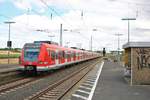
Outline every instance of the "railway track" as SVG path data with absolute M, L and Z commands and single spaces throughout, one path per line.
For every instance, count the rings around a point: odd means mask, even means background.
M 35 82 L 37 80 L 41 79 L 45 77 L 48 77 L 49 75 L 50 74 L 45 74 L 40 76 L 34 77 L 30 78 L 32 77 L 24 77 L 17 79 L 12 80 L 8 82 L 4 83 L 0 85 L 0 93 L 5 93 L 5 92 L 10 90 L 14 88 L 17 88 L 23 86 L 27 84 L 31 84 Z M 0 74 L 0 75 L 5 76 L 10 75 L 8 74 L 13 75 L 14 72 L 14 74 L 18 72 L 12 71 L 10 72 L 5 72 L 2 74 Z
M 68 69 L 69 68 L 69 70 L 71 67 L 69 67 L 68 66 L 68 68 L 67 68 L 65 68 L 66 71 L 63 70 L 65 69 L 63 68 L 58 70 L 56 70 L 56 72 L 49 73 L 34 77 L 25 77 L 12 82 L 10 82 L 6 84 L 0 85 L 0 95 L 10 94 L 9 93 L 9 92 L 16 91 L 19 89 L 28 87 L 29 86 L 33 86 L 35 84 L 40 83 L 43 79 L 47 79 L 50 75 L 51 77 L 54 76 L 58 77 L 56 76 L 61 74 L 59 73 L 66 73 L 67 70 L 67 73 L 68 73 Z M 58 78 L 57 81 L 51 81 L 50 84 L 52 86 L 51 84 L 53 84 L 53 87 L 50 87 L 54 89 L 55 87 L 59 85 L 59 83 L 63 83 L 64 80 L 64 82 L 66 81 L 70 78 L 82 71 L 82 70 L 87 68 L 90 64 L 96 61 L 97 60 L 92 60 L 90 61 L 76 65 L 78 66 L 78 69 L 75 70 L 79 70 L 80 68 L 80 71 L 73 72 L 75 73 L 71 75 L 71 73 L 68 77 L 69 78 L 63 79 L 61 77 L 62 81 L 58 82 Z M 74 79 L 75 80 L 76 80 L 74 84 L 81 79 L 75 79 L 75 78 L 71 81 L 69 82 L 72 83 Z M 84 72 L 83 70 L 83 73 L 88 72 L 86 71 Z M 57 83 L 56 82 L 58 83 L 54 85 L 53 83 Z M 54 95 L 54 91 L 56 90 L 52 91 Z M 81 75 L 82 77 L 85 75 Z M 66 86 L 62 86 L 60 87 L 64 87 Z M 67 74 L 66 74 L 66 76 L 69 75 Z M 79 75 L 80 76 L 75 76 L 77 77 L 81 76 Z M 44 89 L 43 87 L 41 90 Z M 35 91 L 33 94 L 36 93 Z M 72 67 L 72 68 L 74 68 L 76 67 Z M 66 85 L 68 83 L 67 81 Z M 38 89 L 37 93 L 39 91 Z M 25 97 L 26 98 L 29 96 Z M 72 66 L 74 66 L 73 64 Z M 70 84 L 69 86 L 71 86 Z M 85 66 L 87 67 L 84 67 Z M 68 89 L 69 91 L 69 88 Z
M 22 73 L 15 70 L 11 70 L 11 71 L 0 72 L 0 86 L 6 84 L 16 81 L 26 76 L 22 76 L 24 75 Z
M 41 79 L 45 77 L 48 77 L 50 75 L 45 74 L 40 76 L 34 77 L 24 77 L 10 81 L 10 82 L 0 85 L 0 95 L 2 92 L 2 94 L 6 92 L 11 90 L 12 89 L 23 87 L 28 85 L 33 84 L 36 82 L 37 82 Z
M 0 86 L 0 93 L 3 93 L 10 90 L 11 89 L 21 86 L 22 86 L 33 81 L 35 79 L 31 78 L 22 78 L 24 79 L 20 79 L 14 82 L 3 85 Z
M 0 78 L 11 76 L 20 75 L 22 73 L 16 70 L 11 70 L 13 71 L 0 72 Z
M 59 82 L 56 82 L 48 87 L 27 98 L 24 100 L 60 100 L 71 88 L 75 85 L 92 69 L 94 65 L 96 65 L 99 61 L 91 65 L 89 65 L 89 64 L 77 71 L 58 81 Z
M 44 77 L 49 76 L 47 75 L 43 74 L 45 75 L 34 77 L 29 77 L 25 76 L 17 78 L 7 82 L 1 84 L 0 87 L 0 95 L 2 92 L 2 94 L 12 89 L 21 87 L 27 85 L 31 84 L 35 82 Z M 10 73 L 6 73 L 6 75 L 8 74 Z M 11 71 L 14 73 L 16 72 Z

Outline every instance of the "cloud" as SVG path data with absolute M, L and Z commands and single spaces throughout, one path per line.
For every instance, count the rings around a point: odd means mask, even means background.
M 31 9 L 32 7 L 29 1 L 30 0 L 16 0 L 12 2 L 14 3 L 14 5 L 19 8 L 25 10 Z
M 4 2 L 4 0 L 0 0 L 0 4 Z
M 48 8 L 45 4 L 41 2 L 42 0 L 17 0 L 13 2 L 19 9 L 28 10 L 26 9 L 30 8 L 30 10 L 34 10 L 44 15 L 39 15 L 36 13 L 25 14 L 16 16 L 12 19 L 16 22 L 12 27 L 12 39 L 14 42 L 14 46 L 21 47 L 24 43 L 29 42 L 36 40 L 50 40 L 49 34 L 54 34 L 55 36 L 53 39 L 54 41 L 59 42 L 60 24 L 63 23 L 63 29 L 68 29 L 68 31 L 63 32 L 63 44 L 65 45 L 66 42 L 70 42 L 69 45 L 71 46 L 75 46 L 79 43 L 81 43 L 83 48 L 89 49 L 91 34 L 93 37 L 93 47 L 97 48 L 108 47 L 112 49 L 117 49 L 117 38 L 114 34 L 118 33 L 125 34 L 121 38 L 121 45 L 127 41 L 127 25 L 128 25 L 127 21 L 120 20 L 125 17 L 135 17 L 137 8 L 138 8 L 138 17 L 136 21 L 131 21 L 130 24 L 131 39 L 134 41 L 144 41 L 142 40 L 149 41 L 149 34 L 150 21 L 147 19 L 150 14 L 146 12 L 149 10 L 149 7 L 144 5 L 142 1 L 131 0 L 121 0 L 123 1 L 115 0 L 43 0 L 45 2 L 52 8 L 55 10 L 55 12 Z M 53 18 L 51 21 L 50 17 L 50 13 L 53 13 Z M 35 30 L 46 30 L 41 32 Z M 4 36 L 5 40 L 7 40 L 7 36 Z M 80 15 L 83 10 L 83 16 Z M 93 29 L 97 29 L 97 31 L 93 31 Z M 59 16 L 55 13 L 56 12 L 60 15 Z M 48 12 L 49 14 L 44 14 Z M 111 44 L 109 46 L 106 44 Z M 137 5 L 136 3 L 141 4 Z M 141 9 L 144 8 L 144 10 Z

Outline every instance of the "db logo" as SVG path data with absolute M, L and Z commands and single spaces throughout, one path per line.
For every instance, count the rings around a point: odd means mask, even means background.
M 29 65 L 32 65 L 32 62 L 29 62 Z

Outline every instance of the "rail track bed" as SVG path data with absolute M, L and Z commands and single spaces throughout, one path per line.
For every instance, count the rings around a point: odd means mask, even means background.
M 11 71 L 0 72 L 0 85 L 2 85 L 10 83 L 21 79 L 25 77 L 25 75 L 22 75 L 24 74 L 15 70 L 11 70 Z
M 72 87 L 86 75 L 92 68 L 91 64 L 93 65 L 99 59 L 95 59 L 90 61 L 75 65 L 73 65 L 73 67 L 62 68 L 62 69 L 52 72 L 47 75 L 35 77 L 30 78 L 26 78 L 21 80 L 4 85 L 0 86 L 0 99 L 5 100 L 15 100 L 32 99 L 34 100 L 38 98 L 39 99 L 44 97 L 42 96 L 53 97 L 56 99 L 58 99 L 60 98 Z M 45 93 L 46 90 L 51 96 Z M 52 91 L 49 91 L 50 90 Z
M 97 64 L 97 62 L 95 63 L 91 65 L 91 64 L 86 66 L 79 70 L 78 70 L 75 72 L 71 74 L 66 77 L 65 77 L 59 81 L 51 85 L 47 88 L 38 93 L 33 95 L 34 96 L 31 96 L 25 100 L 60 100 L 61 98 L 62 97 L 75 85 L 90 71 L 91 71 L 91 70 L 95 64 Z

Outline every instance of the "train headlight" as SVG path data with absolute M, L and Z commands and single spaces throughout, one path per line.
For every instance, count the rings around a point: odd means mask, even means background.
M 48 62 L 44 62 L 44 64 L 48 64 Z
M 39 64 L 43 64 L 42 60 L 41 62 L 40 60 Z

